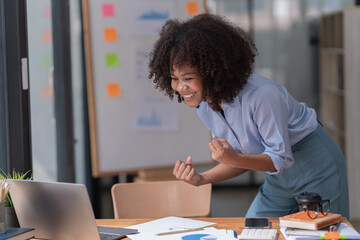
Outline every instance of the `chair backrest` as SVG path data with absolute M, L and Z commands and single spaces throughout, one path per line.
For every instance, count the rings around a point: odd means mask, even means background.
M 208 216 L 210 212 L 211 198 L 211 184 L 208 184 L 197 187 L 178 180 L 172 181 L 141 182 L 127 183 L 119 183 L 113 185 L 111 191 L 115 218 L 154 218 L 170 216 L 187 217 Z

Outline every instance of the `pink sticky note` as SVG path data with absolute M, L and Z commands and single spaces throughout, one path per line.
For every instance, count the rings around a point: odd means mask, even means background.
M 102 11 L 103 17 L 111 17 L 115 15 L 114 10 L 114 5 L 112 4 L 102 4 Z
M 45 5 L 43 10 L 43 14 L 44 18 L 51 18 L 51 6 L 49 5 Z

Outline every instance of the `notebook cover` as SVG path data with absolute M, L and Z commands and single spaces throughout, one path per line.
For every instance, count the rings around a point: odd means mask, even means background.
M 279 223 L 280 227 L 288 227 L 306 229 L 315 230 L 320 229 L 333 224 L 337 223 L 341 221 L 341 214 L 329 213 L 325 216 L 320 213 L 319 214 L 317 218 L 313 219 L 311 219 L 305 211 L 301 211 L 296 213 L 284 216 L 279 218 Z
M 9 227 L 7 228 L 6 229 L 6 233 L 4 233 L 0 234 L 0 239 L 21 239 L 26 239 L 30 238 L 34 236 L 33 233 L 34 228 L 21 228 Z

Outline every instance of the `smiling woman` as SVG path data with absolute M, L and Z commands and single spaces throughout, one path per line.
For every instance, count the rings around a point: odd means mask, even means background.
M 161 30 L 160 37 L 154 45 L 149 64 L 150 78 L 154 77 L 155 88 L 158 88 L 171 98 L 177 95 L 179 103 L 184 101 L 187 106 L 195 108 L 200 118 L 212 133 L 213 138 L 208 145 L 212 158 L 220 164 L 207 171 L 198 174 L 192 164 L 192 156 L 188 157 L 185 162 L 178 160 L 175 165 L 173 172 L 176 178 L 197 186 L 233 178 L 249 170 L 264 171 L 268 173 L 265 180 L 246 215 L 248 217 L 272 216 L 277 217 L 285 215 L 298 204 L 295 197 L 302 192 L 316 192 L 326 199 L 330 199 L 331 203 L 330 211 L 340 213 L 345 217 L 349 216 L 347 176 L 343 154 L 338 146 L 318 121 L 315 110 L 293 98 L 286 88 L 269 79 L 252 73 L 252 65 L 257 50 L 252 41 L 243 30 L 222 17 L 208 14 L 200 14 L 186 21 L 168 20 Z
M 160 38 L 155 44 L 149 64 L 150 73 L 149 78 L 154 77 L 155 87 L 163 91 L 171 98 L 177 94 L 179 103 L 184 100 L 182 95 L 176 90 L 172 88 L 171 74 L 175 71 L 181 71 L 181 75 L 190 70 L 198 77 L 202 80 L 202 101 L 208 101 L 213 110 L 219 111 L 221 101 L 231 102 L 242 88 L 250 75 L 252 70 L 252 65 L 256 52 L 256 48 L 252 41 L 242 29 L 237 26 L 218 16 L 206 14 L 200 14 L 187 21 L 182 23 L 177 20 L 168 20 L 160 33 Z
M 173 90 L 180 94 L 180 95 L 188 106 L 193 108 L 198 107 L 202 100 L 202 81 L 199 74 L 197 69 L 184 64 L 183 66 L 179 67 L 174 66 L 171 72 L 171 86 Z

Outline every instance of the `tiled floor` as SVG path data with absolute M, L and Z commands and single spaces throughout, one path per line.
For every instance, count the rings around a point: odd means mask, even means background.
M 211 217 L 241 217 L 245 216 L 246 212 L 257 192 L 257 188 L 251 188 L 229 187 L 214 187 L 212 193 Z M 360 220 L 350 219 L 350 222 L 359 233 L 360 231 Z

